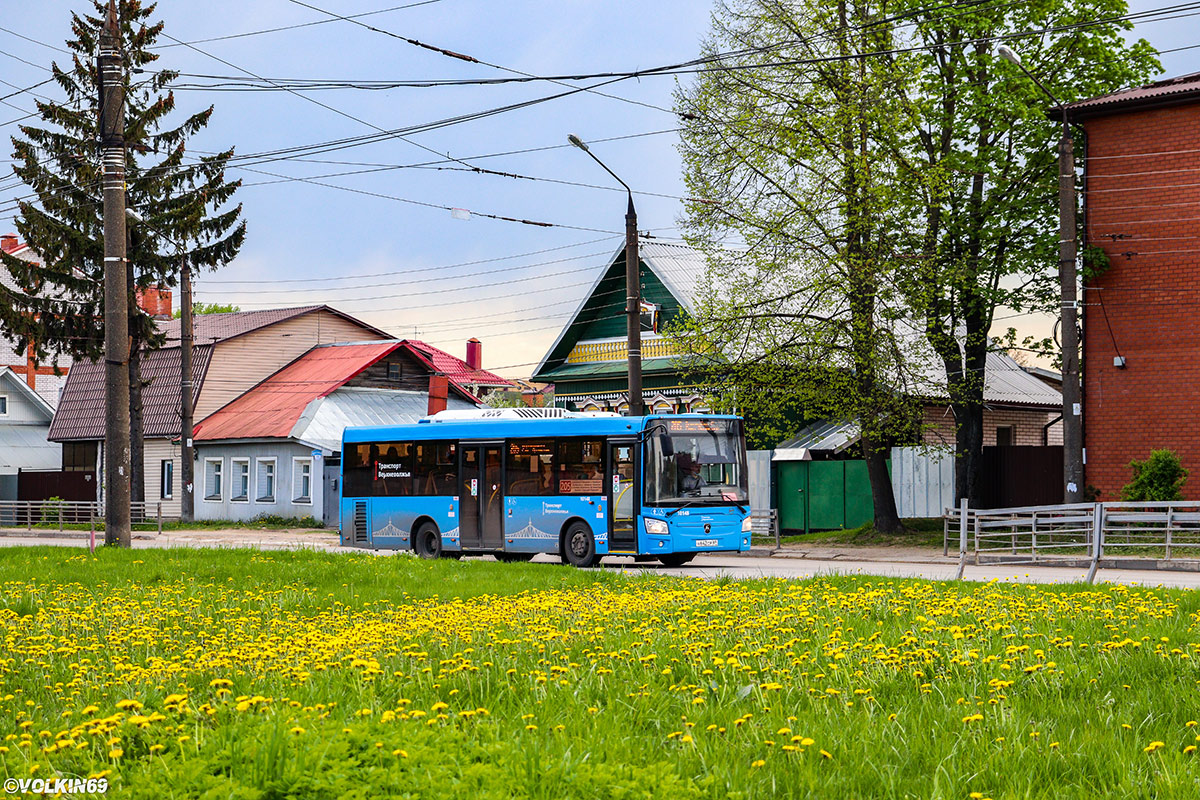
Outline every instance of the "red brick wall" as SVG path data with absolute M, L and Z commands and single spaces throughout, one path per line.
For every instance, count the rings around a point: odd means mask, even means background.
M 1083 122 L 1087 135 L 1086 190 L 1086 240 L 1103 248 L 1112 258 L 1111 269 L 1084 289 L 1084 412 L 1087 483 L 1099 488 L 1103 499 L 1119 499 L 1120 488 L 1130 480 L 1129 460 L 1145 458 L 1152 449 L 1165 448 L 1177 451 L 1193 474 L 1184 491 L 1188 500 L 1200 497 L 1200 272 L 1200 103 L 1170 108 L 1129 112 Z M 1128 360 L 1125 370 L 1113 366 L 1117 351 Z

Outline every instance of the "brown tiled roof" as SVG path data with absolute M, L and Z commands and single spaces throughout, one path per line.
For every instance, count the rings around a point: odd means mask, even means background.
M 103 362 L 88 362 L 78 361 L 71 369 L 47 437 L 51 441 L 96 440 L 105 438 L 105 379 Z M 180 351 L 178 346 L 143 352 L 141 363 L 141 380 L 150 382 L 143 390 L 143 428 L 145 437 L 178 437 L 180 433 Z M 193 381 L 196 386 L 202 385 L 214 347 L 206 344 L 193 347 Z
M 1096 97 L 1067 104 L 1073 118 L 1079 119 L 1153 107 L 1200 101 L 1200 71 Z
M 194 344 L 210 344 L 228 340 L 270 325 L 318 311 L 323 310 L 351 321 L 364 328 L 390 338 L 390 334 L 324 304 L 299 307 L 198 315 L 194 316 Z M 179 343 L 181 320 L 174 319 L 160 323 L 159 330 L 166 334 L 168 347 Z
M 152 438 L 179 435 L 180 372 L 179 353 L 180 319 L 161 322 L 159 329 L 167 335 L 162 349 L 143 352 L 142 379 L 153 381 L 143 392 L 144 436 Z M 193 384 L 197 392 L 202 386 L 214 345 L 271 325 L 318 311 L 325 311 L 348 320 L 363 328 L 390 338 L 388 334 L 329 306 L 313 305 L 300 307 L 194 316 Z M 102 362 L 76 362 L 71 370 L 47 437 L 53 441 L 104 439 L 104 371 Z

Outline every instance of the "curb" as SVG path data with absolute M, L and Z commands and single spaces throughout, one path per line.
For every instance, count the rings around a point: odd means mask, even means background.
M 947 565 L 954 566 L 957 562 L 957 557 L 948 558 L 933 556 L 922 558 L 908 558 L 904 559 L 886 558 L 848 553 L 839 553 L 832 555 L 815 555 L 809 552 L 784 550 L 777 551 L 769 548 L 753 547 L 749 550 L 734 554 L 738 556 L 781 558 L 815 561 L 842 562 L 848 561 L 859 562 L 897 563 Z

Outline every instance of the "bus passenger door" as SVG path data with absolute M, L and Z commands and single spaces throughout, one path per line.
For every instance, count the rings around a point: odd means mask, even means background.
M 636 465 L 634 455 L 635 442 L 614 442 L 608 444 L 608 463 L 609 467 L 606 487 L 609 512 L 609 552 L 636 552 L 636 507 L 638 495 L 636 488 Z
M 480 543 L 483 548 L 503 550 L 503 486 L 501 469 L 503 450 L 500 445 L 488 445 L 483 447 L 483 473 L 480 485 L 481 517 L 481 527 Z
M 477 445 L 461 445 L 459 449 L 460 457 L 459 481 L 459 532 L 461 545 L 464 549 L 480 547 L 480 529 L 479 498 L 484 489 L 480 455 L 481 448 Z

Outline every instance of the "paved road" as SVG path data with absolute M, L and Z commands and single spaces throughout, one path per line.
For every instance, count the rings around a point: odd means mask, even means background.
M 915 557 L 911 551 L 898 552 L 896 558 L 888 558 L 885 548 L 867 549 L 856 561 L 853 551 L 843 551 L 835 557 L 753 556 L 701 556 L 685 568 L 667 569 L 654 562 L 638 563 L 629 558 L 607 558 L 604 568 L 691 576 L 710 579 L 726 576 L 736 578 L 799 578 L 835 574 L 864 574 L 891 577 L 910 577 L 945 580 L 954 578 L 957 562 L 952 558 L 943 560 L 937 550 Z M 133 540 L 134 548 L 251 546 L 266 549 L 287 549 L 307 547 L 332 552 L 356 552 L 353 548 L 338 547 L 336 534 L 327 532 L 257 531 L 240 529 L 227 531 L 172 531 Z M 1037 583 L 1078 582 L 1085 578 L 1086 570 L 1043 566 L 997 565 L 968 566 L 964 578 L 977 581 L 1008 580 Z M 1168 570 L 1100 570 L 1096 581 L 1200 589 L 1200 573 Z M 71 547 L 87 547 L 86 534 L 69 537 L 30 536 L 13 531 L 0 533 L 0 546 L 45 545 Z M 558 560 L 552 556 L 537 556 L 537 562 Z

